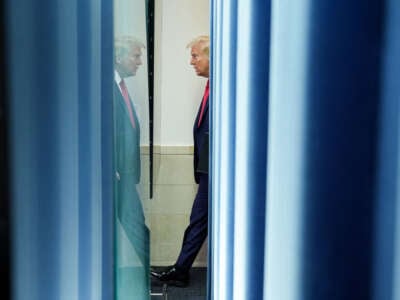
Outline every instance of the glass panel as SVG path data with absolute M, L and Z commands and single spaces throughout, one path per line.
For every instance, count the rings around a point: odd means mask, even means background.
M 116 299 L 149 299 L 149 232 L 144 215 L 143 202 L 149 198 L 149 174 L 148 170 L 149 150 L 148 76 L 147 56 L 146 17 L 146 5 L 145 0 L 114 0 L 114 36 L 115 40 L 114 51 L 115 82 L 114 87 L 114 139 L 115 185 L 114 189 L 115 213 L 116 272 L 115 283 Z

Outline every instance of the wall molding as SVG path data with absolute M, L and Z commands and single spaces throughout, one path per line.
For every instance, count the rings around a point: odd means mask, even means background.
M 153 152 L 156 156 L 158 154 L 165 155 L 193 155 L 194 150 L 194 146 L 192 145 L 154 145 L 153 148 Z M 147 155 L 150 153 L 149 150 L 149 146 L 147 145 L 142 145 L 141 148 L 141 154 Z

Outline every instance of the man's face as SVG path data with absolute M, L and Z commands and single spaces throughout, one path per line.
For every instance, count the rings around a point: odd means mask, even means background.
M 203 53 L 203 45 L 198 43 L 198 44 L 193 45 L 191 49 L 191 58 L 190 63 L 194 68 L 198 76 L 209 78 L 209 59 L 206 54 Z
M 138 68 L 142 64 L 141 55 L 142 57 L 142 52 L 140 47 L 133 47 L 130 52 L 123 56 L 119 61 L 119 72 L 122 77 L 126 77 L 135 76 Z

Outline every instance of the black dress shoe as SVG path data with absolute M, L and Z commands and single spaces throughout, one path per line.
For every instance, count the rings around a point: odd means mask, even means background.
M 186 271 L 178 270 L 180 269 L 175 266 L 171 266 L 169 267 L 163 271 L 159 271 L 151 270 L 151 275 L 159 280 L 168 284 L 169 285 L 179 287 L 184 287 L 188 286 L 189 282 L 189 273 Z

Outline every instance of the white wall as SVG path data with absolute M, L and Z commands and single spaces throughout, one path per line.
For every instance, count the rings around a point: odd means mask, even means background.
M 154 113 L 154 144 L 164 146 L 184 146 L 193 145 L 192 128 L 204 90 L 206 78 L 198 77 L 189 63 L 190 55 L 190 49 L 186 49 L 186 45 L 195 37 L 199 35 L 209 35 L 209 0 L 155 0 L 155 73 L 154 92 L 155 96 Z

